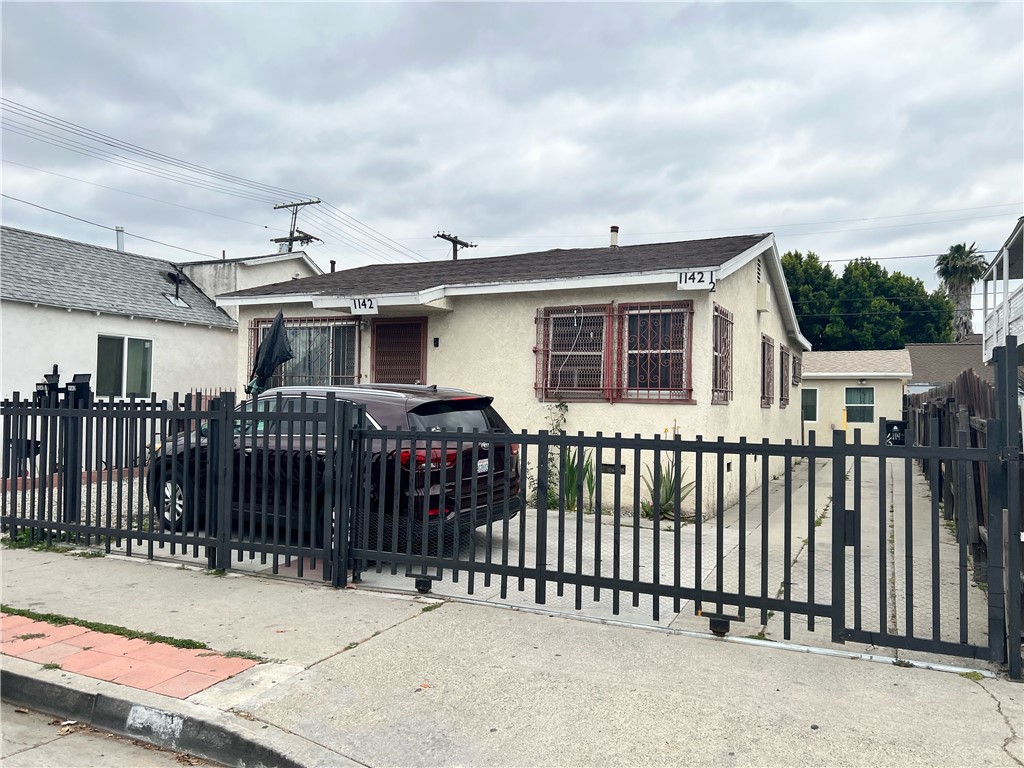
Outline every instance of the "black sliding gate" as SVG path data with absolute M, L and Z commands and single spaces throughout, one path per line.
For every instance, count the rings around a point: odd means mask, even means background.
M 971 447 L 962 433 L 957 445 L 921 444 L 911 428 L 903 445 L 886 445 L 886 422 L 870 437 L 836 431 L 829 445 L 784 443 L 588 435 L 392 431 L 372 428 L 360 407 L 331 398 L 315 407 L 305 397 L 254 412 L 227 393 L 213 401 L 105 403 L 4 401 L 2 523 L 13 544 L 90 547 L 148 557 L 174 557 L 214 567 L 312 575 L 339 587 L 353 580 L 381 588 L 408 588 L 585 613 L 600 618 L 814 644 L 843 643 L 981 659 L 1007 664 L 1011 677 L 1021 678 L 1021 450 L 1015 398 L 1003 396 L 1004 418 L 989 420 L 987 447 Z M 988 547 L 969 546 L 967 519 L 951 520 L 939 489 L 944 473 L 971 474 L 983 467 Z M 999 373 L 1005 383 L 1016 370 L 1003 355 Z

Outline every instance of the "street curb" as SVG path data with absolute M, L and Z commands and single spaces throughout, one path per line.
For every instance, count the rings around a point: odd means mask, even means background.
M 45 670 L 37 664 L 3 655 L 3 668 L 0 672 L 0 689 L 3 701 L 81 723 L 170 750 L 187 753 L 225 765 L 249 768 L 299 768 L 327 766 L 360 765 L 347 757 L 274 726 L 248 720 L 221 710 L 56 670 Z M 45 679 L 59 673 L 61 680 Z

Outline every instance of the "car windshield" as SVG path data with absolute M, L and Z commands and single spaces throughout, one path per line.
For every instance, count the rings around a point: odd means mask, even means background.
M 455 400 L 432 401 L 418 406 L 408 413 L 410 428 L 414 430 L 435 431 L 456 431 L 460 428 L 464 431 L 508 431 L 508 427 L 495 410 L 490 406 L 490 398 L 468 398 Z

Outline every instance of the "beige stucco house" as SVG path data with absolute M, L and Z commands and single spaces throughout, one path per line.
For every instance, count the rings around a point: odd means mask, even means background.
M 804 354 L 803 383 L 800 402 L 806 440 L 809 433 L 814 430 L 817 445 L 831 445 L 833 430 L 845 430 L 847 442 L 854 441 L 856 429 L 860 429 L 862 443 L 878 444 L 879 440 L 878 419 L 898 420 L 902 418 L 903 396 L 907 382 L 912 378 L 911 357 L 906 349 L 886 350 L 811 352 Z
M 493 395 L 495 405 L 514 429 L 548 429 L 554 403 L 568 403 L 565 431 L 717 438 L 800 439 L 800 357 L 810 346 L 801 334 L 785 283 L 774 235 L 764 234 L 618 247 L 614 229 L 609 247 L 555 250 L 497 257 L 369 266 L 218 295 L 218 305 L 237 309 L 240 332 L 236 384 L 247 382 L 255 349 L 278 309 L 283 310 L 296 358 L 282 367 L 277 384 L 341 384 L 373 382 L 440 384 Z

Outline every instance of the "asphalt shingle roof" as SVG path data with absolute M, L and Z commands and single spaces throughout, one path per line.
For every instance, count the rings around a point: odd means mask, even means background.
M 372 265 L 237 291 L 223 296 L 244 297 L 294 295 L 381 295 L 421 291 L 443 285 L 504 284 L 524 282 L 720 266 L 765 239 L 766 233 L 690 241 L 582 249 L 558 249 L 497 257 Z
M 916 344 L 906 344 L 910 356 L 913 375 L 909 383 L 916 385 L 940 385 L 954 381 L 965 369 L 972 369 L 982 379 L 994 385 L 994 367 L 983 364 L 981 334 L 975 334 L 962 343 Z
M 167 261 L 3 226 L 0 230 L 0 296 L 4 301 L 18 301 L 56 307 L 143 317 L 175 322 L 234 328 L 238 324 L 183 275 L 178 295 L 189 307 L 175 307 L 167 297 L 175 295 L 175 285 L 167 276 L 175 271 L 175 265 Z
M 900 374 L 909 376 L 912 369 L 910 356 L 906 349 L 896 350 L 823 351 L 804 352 L 802 359 L 804 376 L 854 374 L 887 376 L 891 377 Z

